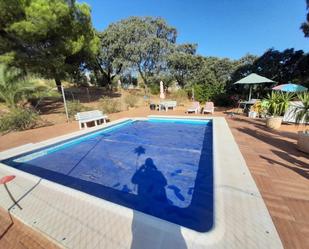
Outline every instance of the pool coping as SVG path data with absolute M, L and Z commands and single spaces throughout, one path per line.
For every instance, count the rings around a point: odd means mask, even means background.
M 26 196 L 20 201 L 20 205 L 29 206 L 29 210 L 14 208 L 10 209 L 11 213 L 25 223 L 54 240 L 59 245 L 71 248 L 83 248 L 79 238 L 88 232 L 87 237 L 91 238 L 86 246 L 95 248 L 100 242 L 109 244 L 113 249 L 122 239 L 121 248 L 130 248 L 134 240 L 139 239 L 141 244 L 134 242 L 134 248 L 138 248 L 146 241 L 152 241 L 153 248 L 159 248 L 165 245 L 172 245 L 178 248 L 223 248 L 227 247 L 248 248 L 282 248 L 281 242 L 264 202 L 224 118 L 220 117 L 191 116 L 176 116 L 150 115 L 148 118 L 162 118 L 209 119 L 213 121 L 214 198 L 215 226 L 210 232 L 200 233 L 118 205 L 47 180 L 43 180 L 38 177 L 2 164 L 0 170 L 0 174 L 17 174 L 16 180 L 8 185 L 15 195 L 21 197 Z M 95 228 L 89 229 L 91 221 L 76 222 L 77 218 L 66 213 L 64 218 L 73 224 L 71 225 L 83 233 L 63 231 L 69 239 L 63 241 L 56 231 L 50 232 L 49 228 L 40 224 L 46 219 L 44 212 L 31 212 L 32 202 L 48 208 L 49 205 L 43 202 L 49 202 L 47 193 L 51 194 L 50 199 L 60 196 L 67 198 L 78 207 L 86 206 L 94 210 L 99 216 L 106 211 L 106 214 L 101 216 L 102 222 L 108 218 L 104 216 L 113 216 L 112 221 L 117 228 L 113 237 L 109 236 L 109 230 L 105 231 L 106 241 L 102 241 L 102 236 L 98 232 L 94 232 Z M 128 120 L 146 120 L 146 118 L 137 118 L 123 118 L 104 125 L 79 131 L 37 143 L 15 148 L 0 153 L 0 160 L 24 153 L 68 139 L 100 130 Z M 1 187 L 0 192 L 0 205 L 7 209 L 11 207 L 13 203 L 8 197 L 6 192 Z M 45 211 L 62 217 L 63 210 L 67 210 L 66 200 L 57 202 L 57 210 L 47 210 Z M 49 226 L 61 227 L 61 218 Z M 160 238 L 153 241 L 149 234 L 158 233 Z M 135 232 L 140 228 L 142 232 L 136 236 Z M 121 212 L 121 218 L 117 216 L 116 210 Z M 33 224 L 33 220 L 39 220 L 42 222 Z M 32 192 L 28 193 L 24 189 L 30 190 L 34 187 Z M 137 228 L 133 229 L 133 222 Z M 184 243 L 178 244 L 183 239 Z M 79 210 L 87 211 L 81 208 Z

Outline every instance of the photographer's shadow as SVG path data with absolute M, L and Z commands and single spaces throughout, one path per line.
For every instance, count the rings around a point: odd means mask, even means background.
M 162 213 L 166 212 L 172 208 L 172 202 L 167 197 L 165 189 L 167 185 L 167 181 L 162 172 L 158 170 L 151 158 L 147 158 L 142 166 L 136 171 L 131 180 L 137 187 L 137 204 L 136 202 L 137 209 L 156 217 L 162 217 Z M 134 210 L 134 215 L 132 225 L 132 234 L 133 238 L 132 240 L 131 249 L 139 249 L 169 248 L 186 249 L 187 247 L 184 239 L 181 233 L 179 225 L 167 223 L 167 225 L 170 227 L 168 231 L 169 235 L 167 237 L 167 231 L 162 231 L 161 227 L 154 226 L 145 220 L 149 218 L 144 214 Z M 151 223 L 156 222 L 161 223 L 160 219 L 159 220 L 151 221 Z

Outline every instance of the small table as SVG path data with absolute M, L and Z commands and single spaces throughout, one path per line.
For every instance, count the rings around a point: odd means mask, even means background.
M 177 103 L 176 101 L 162 101 L 164 102 L 160 102 L 159 107 L 159 111 L 165 110 L 167 112 L 169 108 L 172 108 L 174 110 L 175 107 L 176 109 Z
M 238 104 L 238 109 L 240 109 L 242 104 L 243 106 L 244 104 L 243 110 L 244 112 L 247 108 L 247 106 L 249 106 L 253 105 L 258 101 L 260 100 L 258 99 L 252 99 L 248 101 L 240 101 Z

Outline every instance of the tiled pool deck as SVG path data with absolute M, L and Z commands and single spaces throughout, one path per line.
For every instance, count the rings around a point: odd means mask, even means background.
M 309 248 L 309 156 L 301 152 L 296 149 L 296 142 L 297 136 L 295 132 L 283 131 L 273 131 L 266 129 L 264 123 L 260 121 L 241 117 L 233 120 L 228 120 L 229 125 L 236 141 L 246 161 L 248 167 L 258 187 L 272 218 L 283 244 L 284 248 L 295 249 L 302 249 Z
M 240 118 L 228 119 L 229 125 L 260 191 L 268 208 L 285 248 L 308 248 L 309 226 L 309 218 L 308 214 L 309 206 L 308 166 L 309 160 L 303 153 L 297 151 L 294 146 L 295 138 L 292 133 L 284 132 L 274 132 L 266 131 L 264 126 L 258 121 L 253 121 L 242 117 Z M 29 248 L 52 248 L 54 245 L 45 240 L 42 236 L 36 235 L 31 231 L 31 236 L 26 237 L 22 235 L 32 230 L 22 225 L 15 226 L 14 224 L 0 240 L 0 248 L 25 248 L 21 246 L 31 240 L 33 245 Z M 2 221 L 0 233 L 4 230 L 5 225 Z M 7 239 L 9 237 L 15 240 Z M 2 209 L 1 213 L 4 213 Z

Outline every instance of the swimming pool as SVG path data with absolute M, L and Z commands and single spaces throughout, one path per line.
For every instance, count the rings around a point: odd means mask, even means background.
M 228 248 L 283 248 L 278 234 L 263 200 L 227 123 L 223 117 L 161 116 L 152 115 L 147 117 L 124 118 L 110 122 L 103 127 L 94 127 L 36 143 L 26 144 L 0 153 L 0 176 L 16 175 L 15 179 L 5 188 L 0 186 L 0 207 L 8 210 L 12 215 L 65 248 L 83 249 L 88 248 L 125 248 L 144 249 L 146 244 L 148 249 L 169 248 L 185 249 Z M 115 147 L 110 146 L 113 135 L 120 138 L 115 142 L 133 144 L 121 158 L 121 160 L 130 163 L 131 167 L 140 169 L 148 157 L 152 159 L 144 168 L 153 169 L 156 165 L 156 170 L 149 171 L 142 168 L 140 172 L 162 172 L 153 174 L 140 174 L 154 177 L 148 182 L 131 183 L 136 170 L 132 170 L 128 177 L 124 177 L 124 172 L 118 169 L 119 173 L 120 185 L 110 187 L 96 182 L 91 174 L 79 176 L 75 170 L 67 177 L 67 172 L 58 173 L 61 169 L 48 169 L 46 164 L 32 165 L 32 160 L 39 160 L 73 147 L 88 139 L 93 139 L 100 133 L 110 135 L 101 139 L 106 141 L 106 152 L 114 153 Z M 170 163 L 167 159 L 171 148 L 179 152 L 175 158 L 180 162 L 181 157 L 188 158 L 191 165 L 195 157 L 198 163 L 190 167 L 194 190 L 186 191 L 191 184 L 183 185 L 179 183 L 189 172 L 167 167 Z M 155 135 L 153 131 L 157 122 L 163 127 L 166 123 L 174 127 L 176 141 L 170 141 L 171 133 Z M 148 126 L 154 140 L 150 139 L 150 135 L 141 128 L 135 129 L 135 133 L 129 143 L 125 129 L 149 120 Z M 155 188 L 162 191 L 146 193 L 141 186 L 161 186 L 165 184 L 162 175 L 166 180 L 166 186 Z M 144 144 L 134 142 L 133 137 L 142 132 L 148 134 L 144 140 Z M 178 129 L 178 125 L 188 124 L 185 129 Z M 156 148 L 161 148 L 161 153 L 151 153 Z M 160 140 L 161 144 L 155 146 L 152 141 Z M 160 184 L 147 184 L 154 181 L 156 178 Z M 184 140 L 184 150 L 178 149 Z M 122 151 L 124 146 L 119 146 L 118 153 Z M 197 134 L 202 135 L 197 143 Z M 62 167 L 66 158 L 62 157 Z M 121 187 L 127 183 L 128 189 Z M 171 184 L 178 188 L 169 188 Z M 161 142 L 165 139 L 166 146 Z
M 213 149 L 212 121 L 208 120 L 197 120 L 151 118 L 147 120 L 129 120 L 101 130 L 5 160 L 4 163 L 18 169 L 112 202 L 200 232 L 209 231 L 213 226 L 214 221 L 213 208 Z

